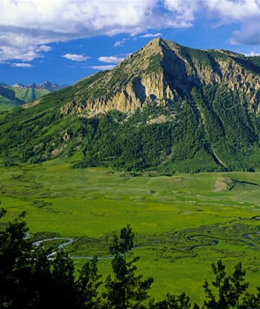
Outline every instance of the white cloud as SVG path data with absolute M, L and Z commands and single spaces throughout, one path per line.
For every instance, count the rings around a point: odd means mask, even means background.
M 258 20 L 260 17 L 259 12 L 260 14 L 260 4 L 259 0 L 210 0 L 206 2 L 206 4 L 207 8 L 211 11 L 215 13 L 219 14 L 219 17 L 222 18 L 225 23 L 228 21 L 230 22 L 233 21 L 245 21 L 249 19 L 247 18 L 255 18 L 255 16 Z
M 12 63 L 11 65 L 12 67 L 21 68 L 30 68 L 33 66 L 31 64 L 27 63 Z
M 174 22 L 177 26 L 179 23 L 180 27 L 188 27 L 192 26 L 192 21 L 193 21 L 195 17 L 194 16 L 196 12 L 200 9 L 202 4 L 204 3 L 200 0 L 191 0 L 193 1 L 187 0 L 165 0 L 164 2 L 167 9 L 172 12 L 174 17 Z
M 233 36 L 231 39 L 231 43 L 235 44 L 239 44 L 241 43 L 249 45 L 260 45 L 260 19 L 258 22 L 256 19 L 253 25 L 251 22 L 246 22 L 242 24 L 241 30 L 238 30 L 233 32 Z
M 42 52 L 40 51 L 44 52 L 48 52 L 52 50 L 52 47 L 46 45 L 42 45 L 35 48 L 37 49 L 34 49 L 38 52 Z
M 260 50 L 259 52 L 251 51 L 250 53 L 246 53 L 245 56 L 260 56 Z
M 125 45 L 125 43 L 126 39 L 124 39 L 120 41 L 116 41 L 114 45 L 116 47 L 121 47 Z
M 90 68 L 97 70 L 103 71 L 108 70 L 110 70 L 114 68 L 116 66 L 114 65 L 102 65 L 104 66 L 100 65 L 102 66 L 91 66 Z
M 126 39 L 122 39 L 122 40 L 115 42 L 114 46 L 116 47 L 120 47 L 124 46 L 124 45 L 126 41 Z
M 114 56 L 102 56 L 98 58 L 99 61 L 107 63 L 118 63 L 124 60 L 126 58 Z
M 68 53 L 64 55 L 61 57 L 74 61 L 78 61 L 78 62 L 87 60 L 90 57 L 85 56 L 82 54 L 72 54 Z
M 156 34 L 149 33 L 151 34 L 147 33 L 148 34 L 145 34 L 139 37 L 144 38 L 154 38 L 159 37 L 163 34 L 161 33 L 154 33 Z
M 0 0 L 0 10 L 1 14 L 0 23 L 1 30 L 0 37 L 1 54 L 0 59 L 4 60 L 13 59 L 20 59 L 24 61 L 30 61 L 38 57 L 43 57 L 45 52 L 52 50 L 48 43 L 67 41 L 80 38 L 87 38 L 100 35 L 112 36 L 118 34 L 126 34 L 135 35 L 151 31 L 158 31 L 165 28 L 183 28 L 192 27 L 198 15 L 219 21 L 219 25 L 233 23 L 237 29 L 233 32 L 232 43 L 243 44 L 258 44 L 260 16 L 260 0 L 144 0 L 140 1 L 132 0 L 52 0 Z M 115 42 L 115 46 L 122 46 L 125 40 Z
M 17 60 L 30 61 L 36 58 L 43 58 L 43 53 L 51 51 L 52 49 L 51 47 L 44 44 L 45 43 L 44 39 L 34 38 L 35 33 L 33 32 L 30 33 L 20 29 L 20 32 L 15 28 L 14 30 L 2 25 L 0 35 L 0 61 L 15 59 Z
M 35 58 L 39 58 L 43 57 L 43 55 L 37 51 L 37 46 L 31 46 L 18 48 L 11 46 L 4 46 L 4 45 L 0 47 L 0 61 L 11 60 L 16 60 L 31 61 L 35 59 Z
M 20 52 L 22 48 L 26 48 L 44 45 L 54 42 L 66 41 L 79 38 L 85 38 L 100 35 L 105 35 L 112 36 L 121 33 L 127 33 L 129 34 L 138 33 L 151 26 L 153 17 L 152 10 L 158 0 L 145 0 L 141 1 L 129 0 L 118 1 L 110 0 L 106 1 L 100 0 L 82 0 L 78 1 L 72 0 L 57 0 L 53 1 L 39 0 L 0 0 L 0 7 L 1 15 L 0 24 L 1 30 L 0 41 L 0 45 L 6 47 L 16 49 L 16 56 L 20 55 L 20 59 L 25 60 L 29 58 L 24 59 L 24 52 Z M 9 54 L 2 50 L 1 55 L 2 60 L 9 58 Z M 37 51 L 35 57 L 38 57 Z
M 260 0 L 211 0 L 206 3 L 207 8 L 214 16 L 219 18 L 219 24 L 226 24 L 237 23 L 240 29 L 233 32 L 233 36 L 230 40 L 231 44 L 235 44 L 256 45 L 260 44 Z

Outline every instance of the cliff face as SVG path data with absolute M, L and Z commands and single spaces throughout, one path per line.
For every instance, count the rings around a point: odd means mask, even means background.
M 74 113 L 79 114 L 84 113 L 91 116 L 97 113 L 103 113 L 115 109 L 125 113 L 133 111 L 137 108 L 142 107 L 153 101 L 159 104 L 167 104 L 167 102 L 172 102 L 184 97 L 190 97 L 191 89 L 194 87 L 221 85 L 227 87 L 233 91 L 237 91 L 247 98 L 249 111 L 258 114 L 260 113 L 260 67 L 251 62 L 244 56 L 226 51 L 208 50 L 209 51 L 191 49 L 179 45 L 173 42 L 160 39 L 155 39 L 140 50 L 128 57 L 120 64 L 111 71 L 103 73 L 100 77 L 91 81 L 90 77 L 74 85 L 76 94 L 74 99 L 63 106 L 61 109 L 62 114 Z

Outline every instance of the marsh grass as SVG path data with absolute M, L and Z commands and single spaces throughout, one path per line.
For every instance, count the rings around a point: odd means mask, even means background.
M 209 279 L 211 275 L 210 264 L 221 259 L 231 268 L 240 261 L 244 264 L 251 288 L 255 288 L 259 283 L 260 235 L 259 231 L 260 221 L 253 218 L 260 216 L 260 173 L 215 173 L 181 174 L 170 177 L 162 176 L 153 177 L 147 173 L 136 175 L 99 168 L 79 169 L 71 169 L 69 164 L 52 161 L 37 165 L 23 165 L 6 168 L 1 168 L 0 196 L 1 206 L 8 210 L 7 220 L 25 210 L 27 214 L 26 219 L 33 239 L 49 238 L 50 235 L 73 238 L 74 242 L 65 248 L 71 256 L 109 256 L 108 245 L 113 235 L 129 222 L 136 236 L 133 254 L 141 257 L 137 268 L 145 275 L 154 277 L 155 281 L 152 288 L 152 294 L 159 299 L 167 293 L 179 293 L 186 291 L 194 301 L 200 301 L 202 297 L 202 286 L 205 279 Z M 111 272 L 110 260 L 99 260 L 100 271 L 105 274 Z M 86 260 L 74 258 L 76 267 L 80 267 Z M 216 182 L 223 185 L 221 190 L 215 190 Z M 59 241 L 50 242 L 47 246 L 60 245 Z M 226 182 L 232 186 L 224 186 Z M 212 244 L 215 239 L 218 243 Z

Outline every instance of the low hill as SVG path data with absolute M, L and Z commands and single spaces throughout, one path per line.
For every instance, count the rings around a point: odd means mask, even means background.
M 100 72 L 80 81 L 74 85 L 42 97 L 26 108 L 5 113 L 0 116 L 0 147 L 4 164 L 8 165 L 23 162 L 35 163 L 59 157 L 63 160 L 69 160 L 73 167 L 98 166 L 109 166 L 119 169 L 129 170 L 158 169 L 163 173 L 231 170 L 247 170 L 252 171 L 260 168 L 260 64 L 259 57 L 250 57 L 223 50 L 199 50 L 182 46 L 174 42 L 161 39 L 155 39 L 138 51 L 130 56 L 110 71 Z

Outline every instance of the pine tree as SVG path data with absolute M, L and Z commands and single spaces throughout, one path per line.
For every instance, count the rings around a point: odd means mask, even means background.
M 98 296 L 98 288 L 102 283 L 100 279 L 102 275 L 98 274 L 97 263 L 97 259 L 96 257 L 89 261 L 82 267 L 79 273 L 79 277 L 76 282 L 77 294 L 77 301 L 76 308 L 79 309 L 84 309 L 82 308 L 91 309 L 100 308 L 100 299 Z
M 137 269 L 135 264 L 139 259 L 139 257 L 132 257 L 132 255 L 129 251 L 133 248 L 133 243 L 134 235 L 130 226 L 128 224 L 125 228 L 121 229 L 120 236 L 114 235 L 113 241 L 110 247 L 110 252 L 115 255 L 112 261 L 113 276 L 109 275 L 107 278 L 105 283 L 106 291 L 103 295 L 106 302 L 105 308 L 121 309 L 132 308 L 144 308 L 143 302 L 149 298 L 148 291 L 150 288 L 154 278 L 143 279 L 143 275 L 136 273 Z
M 52 294 L 52 308 L 72 309 L 75 308 L 76 300 L 76 288 L 74 282 L 75 281 L 74 274 L 74 264 L 73 262 L 64 251 L 59 251 L 56 256 L 52 264 L 53 269 L 52 270 L 52 290 L 51 288 Z
M 195 303 L 193 307 L 192 307 L 189 296 L 188 297 L 186 293 L 183 293 L 177 296 L 169 294 L 166 295 L 166 299 L 155 303 L 152 301 L 150 304 L 150 309 L 191 309 L 191 308 L 195 309 L 199 309 L 199 308 Z
M 1 308 L 19 308 L 26 307 L 33 296 L 33 292 L 27 287 L 31 285 L 32 276 L 30 265 L 32 244 L 26 239 L 28 229 L 24 220 L 25 214 L 24 212 L 12 221 L 6 224 L 3 231 L 1 232 L 0 243 L 0 304 Z M 1 209 L 0 214 L 0 219 L 4 216 L 6 212 L 5 210 Z
M 205 280 L 204 287 L 204 291 L 206 296 L 206 300 L 204 302 L 205 307 L 209 309 L 228 309 L 233 307 L 239 305 L 240 297 L 244 294 L 248 287 L 248 283 L 244 282 L 245 271 L 242 268 L 241 262 L 235 266 L 233 274 L 231 276 L 227 276 L 225 269 L 225 266 L 220 259 L 215 266 L 213 262 L 212 267 L 213 272 L 215 275 L 215 279 L 216 280 L 212 281 L 213 290 L 210 286 L 209 282 Z

